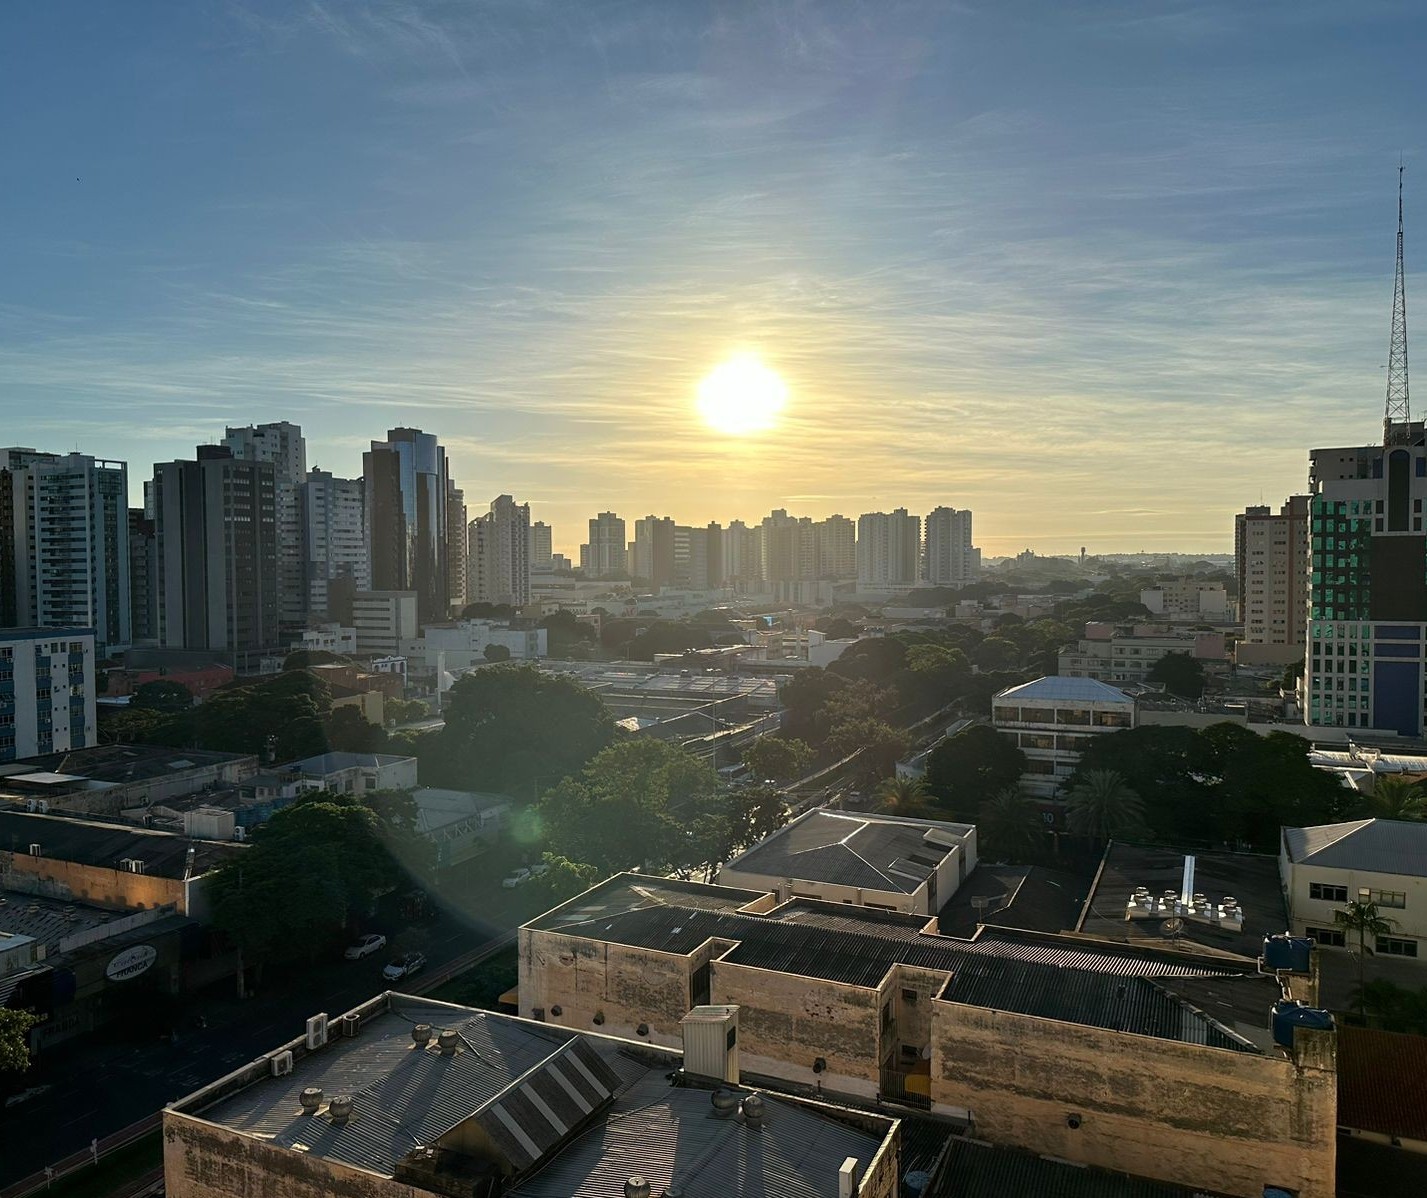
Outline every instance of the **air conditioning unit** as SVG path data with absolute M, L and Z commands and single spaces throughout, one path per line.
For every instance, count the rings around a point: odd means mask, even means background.
M 34 801 L 36 802 L 36 812 L 42 814 L 47 814 L 49 811 L 49 804 L 47 800 L 43 799 L 39 799 Z
M 125 858 L 120 861 L 120 870 L 137 874 L 145 874 L 145 863 L 143 859 L 131 858 Z
M 271 1073 L 274 1078 L 290 1074 L 293 1070 L 293 1054 L 289 1049 L 271 1056 L 270 1061 Z
M 325 1045 L 328 1039 L 328 1017 L 326 1013 L 320 1013 L 306 1020 L 306 1045 L 309 1050 L 314 1050 Z
M 239 842 L 245 841 L 247 837 L 247 829 L 243 826 L 239 825 L 234 827 L 233 832 L 233 840 Z
M 32 842 L 29 846 L 29 855 L 36 857 L 40 857 L 42 854 L 42 848 L 41 844 Z
M 350 1013 L 343 1016 L 341 1020 L 341 1027 L 342 1035 L 346 1037 L 354 1037 L 359 1033 L 361 1022 L 360 1016 L 354 1013 Z

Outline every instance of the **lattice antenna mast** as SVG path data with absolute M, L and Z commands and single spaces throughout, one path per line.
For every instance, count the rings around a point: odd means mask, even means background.
M 1399 217 L 1393 310 L 1384 423 L 1384 444 L 1406 443 L 1410 436 L 1410 416 L 1405 294 L 1403 211 L 1403 166 L 1399 165 Z

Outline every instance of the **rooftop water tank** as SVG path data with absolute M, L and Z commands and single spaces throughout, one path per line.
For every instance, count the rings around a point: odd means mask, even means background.
M 1282 1000 L 1273 1004 L 1271 1017 L 1272 1033 L 1275 1044 L 1292 1050 L 1295 1028 L 1302 1027 L 1318 1030 L 1334 1030 L 1334 1019 L 1328 1011 L 1310 1007 L 1299 1001 Z
M 1283 970 L 1301 974 L 1309 974 L 1312 950 L 1315 942 L 1311 939 L 1292 937 L 1285 933 L 1265 937 L 1263 941 L 1263 957 L 1265 970 L 1272 972 Z

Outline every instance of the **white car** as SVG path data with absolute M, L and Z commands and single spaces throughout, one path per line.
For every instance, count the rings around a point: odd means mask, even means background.
M 550 863 L 542 861 L 531 867 L 530 874 L 533 877 L 541 877 L 548 873 L 550 869 Z
M 344 955 L 347 960 L 358 960 L 377 952 L 386 947 L 387 941 L 385 935 L 375 934 L 369 934 L 346 949 Z
M 532 876 L 530 870 L 525 868 L 521 868 L 516 870 L 513 874 L 503 880 L 501 885 L 505 888 L 514 888 L 522 884 Z
M 422 970 L 426 963 L 425 955 L 418 953 L 409 953 L 404 958 L 391 962 L 383 968 L 383 978 L 388 981 L 396 981 L 410 977 Z

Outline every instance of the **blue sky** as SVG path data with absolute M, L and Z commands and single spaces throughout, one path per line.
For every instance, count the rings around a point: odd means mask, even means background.
M 365 443 L 399 422 L 441 434 L 474 512 L 501 491 L 529 500 L 571 551 L 594 511 L 753 520 L 777 505 L 801 514 L 970 505 L 988 552 L 1229 548 L 1234 510 L 1302 488 L 1309 445 L 1371 441 L 1380 426 L 1390 311 L 1398 155 L 1407 167 L 1409 316 L 1427 246 L 1427 188 L 1418 148 L 1427 82 L 1423 9 L 1408 3 L 906 3 L 479 0 L 457 3 L 46 3 L 0 7 L 0 441 L 127 458 L 134 480 L 235 423 L 288 418 L 304 425 L 311 465 L 356 474 Z M 755 352 L 787 381 L 790 402 L 776 431 L 743 440 L 710 433 L 693 412 L 698 379 L 734 352 Z

